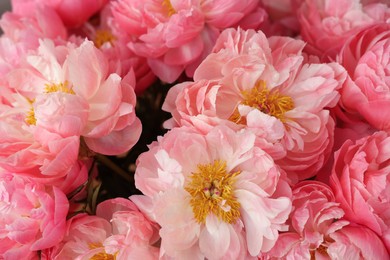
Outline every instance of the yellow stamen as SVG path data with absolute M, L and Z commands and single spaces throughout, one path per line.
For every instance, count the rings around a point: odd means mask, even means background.
M 96 254 L 91 257 L 90 260 L 116 260 L 116 255 L 108 254 L 104 251 Z M 104 246 L 100 243 L 91 243 L 87 246 L 89 246 L 89 250 L 90 249 L 102 248 Z
M 36 125 L 36 121 L 34 109 L 32 106 L 29 111 L 28 111 L 26 116 L 25 121 L 28 125 Z
M 266 87 L 266 83 L 264 81 L 260 80 L 252 89 L 243 91 L 241 93 L 243 100 L 241 104 L 256 108 L 265 113 L 272 116 L 277 118 L 283 122 L 286 122 L 286 119 L 284 115 L 287 111 L 294 109 L 294 103 L 291 97 L 280 94 L 278 90 L 270 90 Z M 234 122 L 240 124 L 246 124 L 245 119 L 241 118 L 241 116 L 237 108 L 232 114 L 229 119 Z
M 240 216 L 240 204 L 234 195 L 233 188 L 235 181 L 235 177 L 240 174 L 240 171 L 229 173 L 226 170 L 226 162 L 221 160 L 216 160 L 212 163 L 208 164 L 199 164 L 197 167 L 197 171 L 192 174 L 188 183 L 184 189 L 192 196 L 190 202 L 194 215 L 194 216 L 198 223 L 204 223 L 208 214 L 213 214 L 225 222 L 230 223 L 234 223 Z
M 97 48 L 99 48 L 104 44 L 108 42 L 112 47 L 114 44 L 114 40 L 115 42 L 116 38 L 110 31 L 106 30 L 97 30 L 95 36 L 94 43 Z
M 66 80 L 64 83 L 54 84 L 56 83 L 46 84 L 45 85 L 44 93 L 61 92 L 70 94 L 74 94 L 76 93 L 72 90 L 73 89 L 68 87 L 69 84 Z
M 169 17 L 176 13 L 176 11 L 173 7 L 170 1 L 171 0 L 163 0 L 162 5 L 163 7 L 164 5 L 167 9 L 167 12 Z

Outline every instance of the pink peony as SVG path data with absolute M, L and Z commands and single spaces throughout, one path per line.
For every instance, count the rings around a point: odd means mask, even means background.
M 313 48 L 317 50 L 317 54 L 326 60 L 334 60 L 348 38 L 354 35 L 363 27 L 380 22 L 386 22 L 390 17 L 390 9 L 388 5 L 379 3 L 362 5 L 359 0 L 305 0 L 298 12 L 298 17 L 301 27 L 301 33 L 302 39 L 308 42 Z
M 157 259 L 159 252 L 158 248 L 150 245 L 158 240 L 157 231 L 157 226 L 149 221 L 137 208 L 131 201 L 121 198 L 117 198 L 102 202 L 98 205 L 97 212 L 97 216 L 89 216 L 85 214 L 80 214 L 75 216 L 68 221 L 66 236 L 63 241 L 54 247 L 43 252 L 44 259 L 109 259 Z
M 205 59 L 195 72 L 194 82 L 187 82 L 176 85 L 170 91 L 163 106 L 164 110 L 172 113 L 173 118 L 164 125 L 169 128 L 178 125 L 194 125 L 203 131 L 218 124 L 225 124 L 235 128 L 246 128 L 256 133 L 260 146 L 273 156 L 294 182 L 314 176 L 328 158 L 333 142 L 334 122 L 326 108 L 335 106 L 339 96 L 337 91 L 346 77 L 346 72 L 341 66 L 335 63 L 326 64 L 306 63 L 302 52 L 304 42 L 290 38 L 274 36 L 268 39 L 260 32 L 229 29 L 224 31 L 219 38 L 214 48 L 214 52 Z
M 147 58 L 148 63 L 154 73 L 162 80 L 170 83 L 175 81 L 184 70 L 186 75 L 191 77 L 196 67 L 211 50 L 220 31 L 226 28 L 241 24 L 246 27 L 255 28 L 263 21 L 266 15 L 263 9 L 259 7 L 260 1 L 246 0 L 238 2 L 234 0 L 203 1 L 195 0 L 184 1 L 154 0 L 149 0 L 142 2 L 135 0 L 120 0 L 111 2 L 115 26 L 122 36 L 129 41 L 128 45 L 136 54 Z
M 347 42 L 341 52 L 338 60 L 347 70 L 351 78 L 341 89 L 341 98 L 340 102 L 341 112 L 339 116 L 345 122 L 344 116 L 348 120 L 367 122 L 376 129 L 390 131 L 390 28 L 390 24 L 383 23 L 371 26 L 361 31 Z
M 290 229 L 288 233 L 281 233 L 275 245 L 269 253 L 263 254 L 261 258 L 270 259 L 367 259 L 388 259 L 387 253 L 385 247 L 376 234 L 369 229 L 364 227 L 349 225 L 348 221 L 339 219 L 344 215 L 344 211 L 339 207 L 339 203 L 335 202 L 335 198 L 330 188 L 322 183 L 315 181 L 306 181 L 300 183 L 294 187 L 292 200 L 293 210 L 289 217 Z
M 13 12 L 19 15 L 24 16 L 34 16 L 34 10 L 41 7 L 45 6 L 53 8 L 58 14 L 61 18 L 64 23 L 67 27 L 77 27 L 81 25 L 87 21 L 90 17 L 102 9 L 109 0 L 85 0 L 81 1 L 65 0 L 11 0 L 12 4 Z
M 3 173 L 0 179 L 0 217 L 0 258 L 5 259 L 30 259 L 37 258 L 37 251 L 49 248 L 55 245 L 61 241 L 65 233 L 66 227 L 66 218 L 68 211 L 68 201 L 65 195 L 61 191 L 54 187 L 48 187 L 22 179 L 9 173 Z
M 127 45 L 128 40 L 118 36 L 117 30 L 111 21 L 113 20 L 111 9 L 108 4 L 100 13 L 99 18 L 99 24 L 96 24 L 96 21 L 87 22 L 80 29 L 78 33 L 86 36 L 100 49 L 107 58 L 110 64 L 110 72 L 116 73 L 123 78 L 133 69 L 136 78 L 135 93 L 140 94 L 156 80 L 156 77 L 147 64 L 146 58 L 135 55 L 126 45 Z
M 25 128 L 37 135 L 43 132 L 48 132 L 66 138 L 73 136 L 82 136 L 87 147 L 96 152 L 110 155 L 123 153 L 132 147 L 137 141 L 140 135 L 141 127 L 140 120 L 136 117 L 134 108 L 136 100 L 133 88 L 135 78 L 130 74 L 123 81 L 117 74 L 109 73 L 109 65 L 107 59 L 99 50 L 95 48 L 92 42 L 86 41 L 78 47 L 72 45 L 55 47 L 51 41 L 46 40 L 42 42 L 36 54 L 26 56 L 28 66 L 12 71 L 8 76 L 9 85 L 18 93 L 19 107 L 15 108 L 25 112 Z
M 78 214 L 67 221 L 67 226 L 64 239 L 51 248 L 43 251 L 42 254 L 42 259 L 52 260 L 57 259 L 65 259 L 69 260 L 78 259 L 91 259 L 84 257 L 84 255 L 90 253 L 94 256 L 94 254 L 109 257 L 110 255 L 101 252 L 101 251 L 105 252 L 102 243 L 111 233 L 111 226 L 108 220 L 95 216 L 90 216 L 86 214 Z
M 60 189 L 66 194 L 71 192 L 87 181 L 88 169 L 89 160 L 78 160 L 80 144 L 80 138 L 76 136 L 63 137 L 55 133 L 51 133 L 47 131 L 38 131 L 34 132 L 26 123 L 26 110 L 6 104 L 0 104 L 0 167 L 10 172 L 33 179 L 36 182 L 48 185 L 53 185 Z M 10 99 L 6 100 L 15 104 L 18 100 Z M 28 107 L 27 100 L 19 99 L 20 102 L 25 102 Z
M 236 132 L 224 126 L 217 126 L 206 134 L 201 134 L 194 129 L 185 127 L 173 129 L 150 145 L 150 150 L 139 156 L 135 177 L 137 188 L 141 190 L 145 196 L 132 196 L 131 199 L 153 220 L 161 226 L 161 256 L 180 258 L 204 258 L 212 259 L 229 258 L 234 259 L 255 256 L 272 248 L 278 236 L 278 231 L 285 229 L 285 222 L 291 209 L 290 189 L 271 157 L 255 145 L 255 136 L 252 132 L 243 130 Z
M 31 50 L 37 49 L 39 45 L 39 39 L 44 38 L 52 39 L 57 44 L 64 44 L 67 37 L 67 32 L 65 27 L 55 11 L 48 7 L 45 7 L 34 10 L 34 17 L 25 17 L 9 12 L 3 14 L 0 21 L 0 25 L 3 32 L 2 36 L 0 38 L 0 76 L 4 77 L 8 72 L 17 67 L 25 55 Z
M 390 136 L 384 132 L 377 132 L 370 136 L 362 138 L 355 142 L 347 140 L 340 149 L 335 154 L 335 160 L 330 179 L 330 184 L 336 197 L 336 201 L 340 203 L 341 208 L 345 211 L 345 219 L 365 226 L 371 229 L 378 234 L 384 242 L 390 253 L 390 158 Z

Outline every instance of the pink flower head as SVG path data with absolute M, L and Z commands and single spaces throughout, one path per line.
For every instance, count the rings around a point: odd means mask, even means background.
M 110 5 L 108 5 L 100 12 L 99 19 L 99 25 L 92 22 L 88 22 L 84 24 L 79 33 L 88 37 L 92 41 L 94 42 L 95 46 L 99 48 L 108 59 L 110 66 L 110 72 L 115 73 L 124 78 L 132 71 L 135 73 L 136 81 L 135 90 L 136 94 L 140 94 L 155 81 L 156 77 L 149 67 L 145 58 L 134 54 L 127 46 L 127 40 L 117 35 L 118 33 L 112 23 L 112 14 Z
M 161 226 L 161 256 L 181 258 L 204 258 L 212 259 L 229 258 L 234 259 L 251 255 L 255 256 L 272 248 L 278 236 L 278 231 L 286 228 L 284 224 L 291 209 L 290 188 L 281 176 L 279 169 L 274 163 L 271 157 L 255 145 L 255 136 L 252 132 L 243 130 L 236 132 L 225 126 L 217 126 L 204 135 L 189 127 L 175 128 L 152 144 L 149 151 L 139 155 L 135 178 L 136 185 L 146 196 L 132 196 L 131 199 L 146 213 Z
M 85 0 L 81 1 L 65 0 L 11 0 L 12 4 L 13 12 L 20 15 L 25 16 L 34 16 L 34 10 L 43 6 L 47 6 L 53 8 L 58 14 L 61 18 L 64 23 L 67 27 L 77 27 L 81 25 L 87 21 L 90 17 L 102 9 L 109 0 Z
M 8 75 L 9 85 L 13 87 L 21 100 L 19 109 L 25 111 L 25 127 L 35 135 L 39 137 L 41 132 L 48 132 L 64 138 L 72 136 L 82 136 L 85 143 L 89 149 L 99 153 L 111 155 L 123 153 L 132 147 L 139 138 L 141 130 L 140 120 L 136 117 L 134 108 L 136 100 L 133 88 L 134 78 L 130 73 L 128 80 L 123 80 L 115 73 L 109 73 L 109 65 L 105 56 L 89 41 L 85 41 L 78 48 L 72 45 L 55 47 L 50 40 L 42 41 L 37 53 L 26 57 L 27 66 L 13 71 Z
M 19 65 L 24 56 L 31 50 L 35 50 L 39 45 L 39 39 L 44 38 L 52 39 L 57 44 L 63 44 L 68 35 L 65 27 L 59 17 L 51 8 L 44 7 L 34 10 L 34 17 L 25 17 L 9 12 L 3 14 L 0 21 L 0 25 L 3 33 L 0 39 L 0 75 L 3 77 L 10 71 Z
M 260 145 L 275 158 L 280 166 L 285 169 L 292 180 L 304 179 L 314 176 L 328 158 L 333 141 L 334 122 L 330 116 L 327 108 L 335 105 L 339 97 L 337 91 L 346 77 L 346 72 L 341 66 L 335 63 L 325 64 L 305 63 L 302 53 L 304 42 L 290 38 L 276 36 L 268 39 L 260 32 L 228 29 L 221 34 L 214 48 L 214 52 L 207 57 L 197 69 L 194 76 L 194 82 L 188 82 L 176 85 L 170 91 L 163 106 L 164 110 L 172 113 L 173 119 L 165 124 L 168 128 L 177 125 L 191 124 L 200 129 L 206 129 L 218 124 L 225 124 L 235 128 L 246 128 L 256 133 Z
M 293 210 L 289 218 L 290 228 L 289 232 L 281 233 L 273 249 L 262 257 L 269 259 L 359 259 L 363 256 L 363 259 L 386 259 L 387 252 L 383 244 L 375 233 L 367 228 L 360 226 L 351 226 L 348 221 L 339 219 L 344 215 L 344 211 L 339 207 L 339 203 L 335 202 L 335 198 L 330 188 L 321 182 L 313 181 L 306 181 L 300 183 L 294 187 L 292 200 Z
M 367 122 L 375 128 L 386 131 L 390 130 L 390 55 L 390 24 L 381 23 L 371 26 L 361 31 L 348 41 L 342 50 L 339 57 L 339 61 L 348 71 L 351 78 L 343 87 L 340 92 L 341 96 L 340 104 L 347 119 L 354 118 L 355 121 L 360 121 Z
M 298 19 L 301 25 L 301 33 L 302 39 L 306 41 L 320 53 L 317 53 L 326 60 L 334 60 L 348 38 L 354 35 L 363 27 L 379 22 L 386 22 L 390 17 L 390 9 L 388 5 L 379 3 L 370 4 L 363 6 L 359 0 L 306 0 L 302 5 L 298 11 Z
M 336 197 L 336 201 L 340 203 L 341 208 L 345 211 L 345 219 L 366 226 L 378 234 L 384 242 L 390 253 L 390 149 L 390 136 L 384 132 L 377 132 L 370 136 L 362 138 L 355 142 L 350 141 L 346 141 L 340 149 L 335 154 L 335 160 L 330 179 L 330 184 Z
M 8 171 L 18 175 L 30 178 L 35 182 L 49 185 L 53 185 L 60 189 L 66 194 L 70 193 L 81 185 L 87 180 L 88 170 L 88 160 L 79 160 L 80 138 L 76 136 L 63 137 L 55 133 L 51 133 L 44 130 L 34 132 L 26 123 L 26 111 L 23 106 L 21 107 L 10 105 L 0 104 L 0 167 Z M 25 104 L 28 108 L 29 102 L 17 95 L 13 94 L 6 101 L 13 104 Z M 13 100 L 12 96 L 18 98 Z
M 66 218 L 68 211 L 68 201 L 65 195 L 59 189 L 50 187 L 27 181 L 19 177 L 8 174 L 3 174 L 0 178 L 0 253 L 1 259 L 30 259 L 37 255 L 37 251 L 49 248 L 55 245 L 61 241 L 65 233 L 66 227 Z
M 151 245 L 158 239 L 157 232 L 157 225 L 149 221 L 137 208 L 132 202 L 126 199 L 117 198 L 102 202 L 98 205 L 97 212 L 97 216 L 90 216 L 83 214 L 76 215 L 68 221 L 68 227 L 66 235 L 63 241 L 56 246 L 44 252 L 46 259 L 70 259 L 133 259 L 137 258 L 142 259 L 157 259 L 159 252 L 158 248 Z
M 266 14 L 259 6 L 260 2 L 253 0 L 246 0 L 238 2 L 234 0 L 202 1 L 196 0 L 181 1 L 157 0 L 149 0 L 142 2 L 135 0 L 120 0 L 111 2 L 115 26 L 120 34 L 129 41 L 128 45 L 136 54 L 147 58 L 149 65 L 154 73 L 162 80 L 168 82 L 174 82 L 184 70 L 191 78 L 196 67 L 211 50 L 213 45 L 221 30 L 241 23 L 247 27 L 254 28 L 263 21 Z

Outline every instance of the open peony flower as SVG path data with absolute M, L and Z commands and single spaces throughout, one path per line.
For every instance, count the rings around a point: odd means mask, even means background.
M 185 1 L 149 0 L 142 2 L 135 0 L 120 0 L 111 2 L 115 26 L 122 36 L 130 41 L 128 45 L 136 54 L 147 58 L 148 63 L 154 73 L 162 80 L 170 83 L 175 81 L 185 71 L 186 75 L 191 77 L 196 67 L 211 50 L 220 31 L 226 28 L 243 24 L 246 28 L 255 28 L 264 20 L 266 15 L 263 9 L 259 7 L 260 1 L 252 0 L 237 1 L 233 0 L 204 1 L 194 0 Z
M 390 136 L 384 132 L 377 132 L 370 136 L 362 138 L 355 142 L 350 141 L 346 141 L 342 146 L 335 154 L 335 160 L 330 180 L 330 184 L 336 197 L 336 201 L 340 203 L 341 208 L 345 211 L 345 219 L 366 226 L 378 234 L 384 242 L 390 253 L 390 152 Z
M 268 39 L 260 32 L 228 29 L 221 34 L 214 48 L 214 52 L 205 59 L 195 72 L 194 82 L 184 82 L 173 87 L 168 94 L 162 109 L 172 113 L 173 119 L 165 123 L 165 127 L 190 124 L 203 131 L 218 124 L 226 124 L 233 128 L 246 128 L 256 133 L 260 146 L 273 156 L 294 182 L 314 176 L 328 158 L 333 142 L 334 122 L 326 108 L 334 106 L 339 98 L 338 91 L 346 76 L 346 72 L 341 66 L 335 63 L 324 64 L 306 63 L 302 54 L 303 42 L 292 38 L 275 36 Z
M 21 178 L 10 173 L 3 173 L 0 178 L 0 258 L 5 259 L 38 259 L 38 251 L 54 246 L 62 240 L 66 230 L 66 218 L 68 211 L 68 201 L 65 195 L 58 189 L 54 187 L 50 187 L 28 181 Z
M 366 227 L 353 225 L 349 225 L 348 221 L 339 219 L 344 215 L 344 211 L 340 208 L 339 203 L 335 202 L 335 198 L 330 188 L 321 182 L 313 181 L 306 181 L 300 183 L 294 187 L 292 200 L 293 210 L 289 218 L 290 228 L 289 232 L 281 233 L 273 249 L 266 254 L 261 256 L 266 259 L 362 259 L 387 259 L 387 252 L 383 244 L 376 234 Z
M 66 236 L 63 241 L 54 247 L 43 252 L 43 258 L 46 259 L 60 260 L 67 259 L 71 260 L 76 259 L 147 259 L 153 260 L 158 258 L 159 250 L 151 245 L 158 239 L 157 232 L 157 225 L 150 222 L 137 208 L 131 201 L 121 198 L 117 198 L 104 201 L 98 205 L 96 216 L 89 216 L 85 214 L 80 214 L 75 216 L 68 221 Z
M 136 117 L 134 108 L 136 100 L 133 88 L 134 78 L 130 73 L 124 81 L 117 74 L 109 73 L 109 65 L 107 59 L 90 41 L 86 41 L 78 47 L 72 45 L 55 47 L 49 40 L 42 41 L 36 55 L 27 55 L 26 59 L 28 66 L 12 71 L 8 76 L 8 81 L 19 97 L 20 103 L 18 109 L 25 110 L 25 123 L 36 136 L 43 131 L 58 135 L 64 138 L 72 136 L 81 136 L 89 149 L 96 152 L 110 155 L 123 153 L 132 147 L 139 138 L 141 130 L 140 120 Z
M 301 33 L 302 39 L 308 42 L 316 50 L 315 53 L 325 60 L 334 60 L 348 38 L 353 36 L 363 27 L 380 22 L 386 22 L 390 17 L 390 8 L 387 4 L 377 3 L 362 5 L 359 0 L 305 0 L 298 11 L 297 16 L 301 26 Z
M 270 250 L 278 237 L 278 231 L 285 229 L 285 222 L 291 209 L 290 189 L 271 157 L 255 145 L 255 136 L 252 132 L 243 130 L 236 132 L 224 126 L 217 126 L 206 134 L 202 134 L 189 127 L 175 128 L 150 146 L 150 150 L 139 156 L 135 178 L 137 188 L 141 190 L 145 196 L 130 196 L 131 200 L 161 226 L 161 256 L 185 259 L 189 257 L 196 259 L 218 259 L 222 258 L 241 259 Z
M 11 0 L 12 4 L 12 8 L 14 13 L 24 16 L 34 16 L 34 11 L 44 6 L 51 7 L 57 12 L 61 19 L 67 27 L 77 27 L 81 25 L 86 22 L 89 18 L 102 9 L 109 0 L 85 0 L 81 1 L 65 0 Z
M 343 87 L 340 92 L 341 96 L 340 102 L 341 112 L 339 117 L 343 121 L 351 121 L 355 124 L 361 122 L 367 122 L 376 129 L 390 131 L 390 59 L 389 55 L 390 49 L 390 24 L 383 23 L 368 27 L 361 31 L 349 40 L 343 48 L 338 59 L 341 64 L 346 68 L 351 78 Z

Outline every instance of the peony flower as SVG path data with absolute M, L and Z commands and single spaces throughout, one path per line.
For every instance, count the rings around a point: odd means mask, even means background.
M 66 218 L 68 211 L 68 201 L 65 195 L 59 189 L 31 182 L 9 173 L 3 173 L 0 178 L 0 213 L 0 257 L 3 259 L 30 259 L 37 258 L 37 251 L 49 248 L 55 245 L 61 241 L 65 233 L 66 225 Z
M 13 12 L 22 16 L 34 16 L 34 10 L 41 7 L 45 6 L 53 8 L 58 14 L 61 18 L 64 23 L 67 27 L 77 27 L 81 25 L 87 21 L 91 17 L 96 13 L 101 10 L 108 1 L 109 0 L 86 0 L 82 1 L 62 0 L 20 0 L 11 0 Z
M 30 65 L 13 71 L 8 76 L 9 85 L 13 87 L 23 101 L 18 104 L 25 112 L 25 126 L 36 135 L 43 131 L 58 135 L 64 138 L 72 136 L 82 136 L 82 140 L 89 148 L 95 152 L 111 155 L 123 153 L 132 147 L 140 137 L 141 125 L 135 114 L 134 108 L 136 100 L 133 88 L 135 78 L 130 76 L 126 80 L 122 80 L 118 75 L 113 73 L 109 74 L 109 64 L 104 55 L 94 47 L 92 42 L 86 41 L 78 47 L 71 45 L 54 47 L 51 41 L 46 40 L 42 42 L 36 54 L 27 56 L 26 60 Z
M 390 17 L 390 9 L 388 5 L 380 3 L 362 5 L 359 0 L 306 0 L 301 6 L 297 14 L 298 19 L 301 26 L 301 33 L 302 39 L 306 41 L 317 51 L 314 52 L 326 60 L 334 60 L 348 38 L 353 36 L 363 27 L 380 22 L 386 22 Z
M 22 109 L 5 104 L 0 104 L 0 167 L 15 174 L 33 179 L 36 183 L 42 183 L 46 185 L 53 185 L 60 189 L 66 194 L 71 192 L 87 181 L 89 161 L 84 159 L 79 160 L 80 138 L 77 136 L 61 137 L 60 135 L 43 130 L 34 132 L 31 129 L 26 123 L 26 111 Z M 14 104 L 18 101 L 11 99 L 6 100 Z M 18 99 L 22 102 L 27 102 L 25 106 L 29 106 L 28 102 L 22 99 Z
M 110 66 L 109 72 L 116 73 L 124 79 L 129 73 L 129 71 L 133 70 L 136 78 L 135 93 L 140 94 L 156 80 L 156 77 L 147 64 L 146 58 L 135 55 L 127 46 L 127 40 L 117 35 L 118 33 L 112 22 L 113 19 L 110 5 L 108 5 L 100 11 L 99 20 L 99 24 L 96 25 L 93 21 L 85 23 L 80 30 L 79 34 L 87 36 L 90 40 L 94 42 L 95 46 L 99 48 L 108 59 Z
M 145 195 L 131 196 L 131 200 L 154 221 L 160 225 L 161 247 L 161 257 L 218 259 L 223 258 L 240 259 L 271 250 L 278 236 L 278 231 L 285 229 L 285 222 L 291 209 L 290 196 L 290 189 L 271 157 L 255 145 L 255 136 L 252 132 L 243 130 L 236 132 L 224 126 L 217 126 L 204 135 L 189 127 L 175 128 L 149 146 L 150 150 L 139 156 L 135 176 L 136 187 Z
M 0 25 L 3 32 L 0 38 L 0 75 L 3 77 L 13 69 L 17 67 L 24 57 L 30 50 L 36 50 L 39 46 L 39 39 L 44 38 L 52 39 L 57 44 L 64 44 L 67 37 L 67 32 L 65 27 L 55 11 L 48 7 L 34 9 L 34 17 L 24 17 L 11 12 L 7 12 L 3 14 L 0 21 Z
M 335 160 L 330 179 L 330 184 L 336 198 L 336 201 L 340 203 L 340 207 L 345 211 L 345 219 L 349 220 L 367 227 L 374 231 L 383 241 L 390 253 L 390 188 L 390 155 L 389 151 L 390 143 L 390 136 L 384 132 L 377 132 L 370 136 L 362 138 L 354 142 L 347 140 L 335 154 Z
M 339 219 L 344 215 L 344 211 L 339 207 L 339 203 L 335 202 L 335 198 L 330 188 L 321 182 L 313 181 L 304 181 L 294 187 L 292 200 L 293 210 L 289 218 L 290 228 L 289 232 L 281 233 L 275 245 L 267 254 L 261 255 L 261 258 L 270 259 L 359 259 L 388 259 L 386 250 L 383 244 L 376 234 L 369 229 L 361 226 L 349 225 L 348 221 Z
M 119 198 L 104 201 L 98 205 L 96 216 L 91 216 L 84 214 L 80 214 L 73 217 L 68 221 L 66 235 L 63 241 L 54 247 L 43 252 L 44 259 L 128 259 L 136 258 L 149 259 L 157 259 L 159 251 L 158 248 L 151 245 L 158 237 L 156 234 L 156 225 L 150 222 L 137 208 L 130 200 Z
M 302 54 L 304 42 L 290 38 L 277 36 L 267 39 L 263 33 L 250 30 L 244 31 L 231 29 L 223 31 L 214 48 L 214 52 L 205 59 L 195 72 L 194 82 L 187 82 L 175 85 L 168 94 L 162 109 L 172 113 L 173 119 L 164 124 L 169 128 L 179 125 L 193 125 L 202 130 L 221 124 L 225 124 L 233 128 L 246 128 L 256 133 L 260 146 L 273 156 L 294 182 L 314 176 L 328 158 L 333 142 L 334 121 L 329 115 L 327 108 L 334 106 L 338 99 L 338 90 L 344 81 L 347 72 L 337 63 L 324 64 L 306 63 Z
M 111 257 L 105 253 L 101 253 L 104 249 L 102 243 L 111 233 L 111 227 L 109 222 L 105 219 L 96 216 L 92 216 L 85 214 L 78 214 L 67 221 L 65 237 L 62 241 L 51 248 L 43 251 L 42 254 L 42 259 L 82 259 L 90 259 L 83 256 L 89 253 L 96 257 L 101 256 Z
M 211 50 L 220 31 L 226 28 L 242 24 L 248 28 L 255 28 L 265 19 L 266 13 L 259 7 L 260 1 L 246 0 L 238 2 L 233 0 L 217 1 L 203 1 L 195 0 L 185 1 L 151 0 L 142 3 L 134 0 L 120 0 L 111 2 L 115 26 L 120 35 L 129 41 L 128 47 L 137 54 L 146 58 L 151 69 L 161 80 L 172 83 L 185 71 L 186 75 L 191 77 L 195 69 L 201 61 Z
M 389 80 L 390 74 L 389 69 L 390 63 L 390 59 L 388 54 L 390 50 L 390 24 L 382 23 L 371 26 L 361 31 L 347 42 L 341 52 L 338 60 L 347 70 L 351 78 L 346 83 L 340 91 L 341 95 L 340 106 L 341 110 L 338 115 L 342 121 L 353 120 L 353 123 L 367 122 L 373 127 L 377 129 L 386 131 L 390 130 L 390 84 Z

